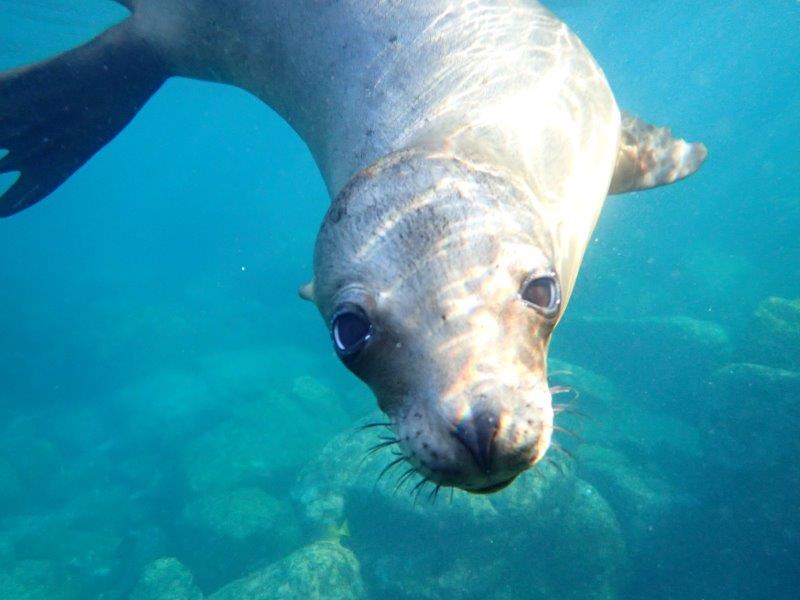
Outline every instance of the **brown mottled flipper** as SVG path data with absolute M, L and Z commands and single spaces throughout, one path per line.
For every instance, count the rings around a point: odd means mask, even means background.
M 688 143 L 681 139 L 673 138 L 670 129 L 655 127 L 634 116 L 623 113 L 620 146 L 615 170 L 608 194 L 616 194 L 647 189 L 669 184 L 689 176 L 699 168 L 707 156 L 707 148 L 701 143 Z
M 110 29 L 88 43 L 45 62 L 0 74 L 0 148 L 9 151 L 0 161 L 0 173 L 20 172 L 19 178 L 0 198 L 0 217 L 7 217 L 25 209 L 41 200 L 57 188 L 125 127 L 168 77 L 167 69 L 155 51 L 137 33 L 129 20 Z

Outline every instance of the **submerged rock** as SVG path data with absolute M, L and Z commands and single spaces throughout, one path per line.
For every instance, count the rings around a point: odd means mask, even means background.
M 273 390 L 259 400 L 239 407 L 233 416 L 189 444 L 184 451 L 184 463 L 190 491 L 195 493 L 226 489 L 247 485 L 261 485 L 297 468 L 325 443 L 330 434 L 330 428 L 338 423 L 343 426 L 346 421 L 343 415 L 310 413 L 289 396 Z M 326 416 L 331 420 L 324 422 Z
M 408 481 L 396 490 L 400 468 L 378 480 L 381 470 L 393 458 L 388 454 L 367 456 L 368 449 L 377 439 L 377 434 L 365 432 L 336 437 L 303 472 L 293 493 L 310 525 L 322 532 L 348 523 L 351 536 L 347 541 L 361 561 L 364 578 L 374 597 L 409 598 L 501 598 L 537 596 L 567 598 L 610 598 L 621 588 L 627 569 L 625 544 L 613 510 L 593 486 L 575 476 L 569 466 L 546 465 L 523 474 L 507 490 L 484 497 L 459 491 L 441 490 L 437 496 L 433 485 L 415 487 L 417 481 Z M 575 567 L 580 564 L 581 580 L 575 580 Z
M 555 386 L 566 386 L 566 392 L 554 396 L 554 407 L 564 406 L 565 412 L 556 415 L 556 424 L 560 429 L 556 431 L 554 439 L 569 449 L 580 451 L 583 445 L 594 445 L 624 449 L 626 454 L 633 454 L 643 462 L 650 461 L 663 464 L 685 463 L 700 459 L 702 448 L 697 424 L 690 418 L 681 418 L 641 406 L 639 395 L 631 394 L 629 390 L 619 389 L 607 378 L 589 370 L 554 358 L 550 361 L 551 381 Z
M 184 518 L 191 527 L 202 529 L 211 537 L 225 538 L 235 541 L 246 541 L 261 537 L 271 538 L 273 545 L 282 540 L 289 543 L 297 541 L 297 531 L 292 520 L 290 507 L 283 502 L 256 488 L 242 488 L 236 490 L 226 491 L 198 499 L 188 505 L 184 512 Z
M 559 385 L 567 386 L 567 391 L 554 397 L 554 405 L 558 408 L 559 404 L 565 405 L 566 411 L 555 416 L 557 428 L 554 439 L 568 449 L 580 452 L 584 450 L 584 446 L 616 448 L 634 458 L 639 464 L 652 463 L 654 473 L 660 470 L 667 464 L 689 464 L 701 457 L 702 449 L 697 423 L 691 418 L 680 418 L 639 405 L 640 398 L 626 390 L 620 390 L 607 378 L 588 370 L 554 358 L 549 362 L 553 374 L 550 379 Z
M 79 312 L 80 319 L 73 329 L 80 335 L 75 341 L 82 356 L 92 357 L 92 362 L 114 373 L 144 374 L 165 364 L 174 364 L 177 358 L 184 358 L 187 353 L 202 345 L 198 344 L 199 318 L 188 310 L 183 300 L 149 294 L 140 296 L 128 295 L 103 295 Z
M 0 460 L 6 460 L 11 472 L 5 472 L 5 477 L 11 477 L 8 482 L 10 493 L 15 486 L 14 480 L 21 487 L 26 511 L 62 501 L 69 498 L 65 483 L 70 479 L 70 475 L 64 467 L 67 458 L 51 434 L 52 424 L 46 416 L 21 413 L 6 423 L 0 436 Z M 13 503 L 13 494 L 7 499 Z
M 644 460 L 610 446 L 587 444 L 579 447 L 576 456 L 578 473 L 597 487 L 614 508 L 624 532 L 629 549 L 634 556 L 634 562 L 638 562 L 636 554 L 646 548 L 649 541 L 658 531 L 662 522 L 672 513 L 696 502 L 687 492 L 677 489 L 673 483 L 663 476 L 662 470 Z
M 130 596 L 130 600 L 202 600 L 203 595 L 200 590 L 195 584 L 191 572 L 175 558 L 161 558 L 147 565 Z
M 738 363 L 721 368 L 714 373 L 710 386 L 710 401 L 704 421 L 704 441 L 708 458 L 736 469 L 756 469 L 784 464 L 800 453 L 800 438 L 797 434 L 797 424 L 800 419 L 800 373 L 756 364 Z
M 199 360 L 198 365 L 216 396 L 233 403 L 258 399 L 271 390 L 285 386 L 286 382 L 311 372 L 320 371 L 320 357 L 301 347 L 276 346 L 260 346 L 210 355 Z
M 241 397 L 254 399 L 229 405 L 231 417 L 189 444 L 184 451 L 184 464 L 190 490 L 196 493 L 252 485 L 275 484 L 278 479 L 293 480 L 295 471 L 325 444 L 331 435 L 345 428 L 351 420 L 339 405 L 337 396 L 327 388 L 306 378 L 295 379 L 291 392 L 278 389 L 252 389 Z
M 117 422 L 136 440 L 179 441 L 196 432 L 203 429 L 206 424 L 222 411 L 223 403 L 212 395 L 208 385 L 198 376 L 186 371 L 162 369 L 151 373 L 119 391 L 112 399 L 111 404 L 117 413 Z
M 183 516 L 184 531 L 180 537 L 184 541 L 181 556 L 195 571 L 199 583 L 205 588 L 211 589 L 245 573 L 259 562 L 275 559 L 286 554 L 300 544 L 300 531 L 289 506 L 257 488 L 242 488 L 235 490 L 224 491 L 201 497 L 186 506 Z
M 570 407 L 590 414 L 595 411 L 601 411 L 614 410 L 618 404 L 620 395 L 618 390 L 614 383 L 606 377 L 583 367 L 560 359 L 551 357 L 548 362 L 549 380 L 552 385 L 568 388 L 565 395 L 556 394 L 553 399 L 555 405 L 573 405 Z
M 365 598 L 364 588 L 360 575 L 359 563 L 351 551 L 334 541 L 321 541 L 301 549 L 279 561 L 225 586 L 210 596 L 208 600 L 360 600 Z
M 24 503 L 25 490 L 17 471 L 9 461 L 0 458 L 0 513 L 6 515 L 22 507 Z
M 750 329 L 750 335 L 746 337 L 747 348 L 744 350 L 744 354 L 753 358 L 754 362 L 777 367 L 800 370 L 800 299 L 788 299 L 777 297 L 771 297 L 761 301 L 754 314 L 754 321 Z
M 692 251 L 684 253 L 676 265 L 674 274 L 676 278 L 672 283 L 680 283 L 682 288 L 691 292 L 680 299 L 681 304 L 694 312 L 706 311 L 711 312 L 728 324 L 746 316 L 743 312 L 744 306 L 748 306 L 757 299 L 756 295 L 763 289 L 761 285 L 742 285 L 742 282 L 763 281 L 763 269 L 758 268 L 762 261 L 749 253 L 745 248 L 736 248 L 723 244 L 713 236 L 707 236 L 707 239 L 699 240 L 692 244 Z M 720 302 L 726 298 L 736 298 L 736 302 Z M 663 295 L 663 290 L 654 289 L 653 294 Z
M 62 570 L 49 561 L 31 560 L 22 560 L 10 564 L 0 569 L 0 600 L 76 600 L 83 597 L 80 586 Z
M 629 319 L 589 317 L 573 321 L 568 329 L 562 330 L 553 350 L 560 356 L 588 367 L 610 378 L 625 392 L 636 394 L 638 405 L 647 404 L 681 415 L 692 409 L 690 399 L 696 397 L 712 372 L 730 359 L 731 345 L 728 334 L 723 327 L 715 323 L 681 316 Z
M 118 553 L 121 537 L 113 531 L 107 531 L 97 524 L 92 528 L 85 522 L 78 523 L 76 518 L 67 511 L 55 511 L 49 514 L 31 516 L 6 523 L 13 535 L 13 551 L 16 559 L 36 562 L 43 561 L 65 571 L 86 590 L 98 590 L 106 588 L 116 576 L 120 567 Z
M 558 360 L 550 360 L 551 379 L 571 387 L 566 399 L 577 397 L 570 407 L 580 412 L 578 416 L 567 414 L 557 415 L 556 422 L 561 429 L 573 432 L 577 439 L 557 430 L 554 441 L 561 444 L 574 456 L 577 475 L 597 488 L 613 508 L 621 524 L 629 550 L 633 553 L 640 551 L 659 523 L 673 511 L 683 510 L 687 504 L 694 502 L 689 491 L 691 487 L 684 477 L 670 479 L 668 474 L 692 471 L 702 456 L 703 449 L 697 424 L 638 406 L 638 397 L 618 390 L 608 379 L 589 370 Z

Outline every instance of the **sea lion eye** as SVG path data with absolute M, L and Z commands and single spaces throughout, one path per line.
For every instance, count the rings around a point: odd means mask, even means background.
M 560 288 L 557 280 L 554 275 L 545 275 L 543 276 L 535 276 L 527 280 L 523 286 L 521 292 L 521 298 L 527 303 L 533 306 L 548 316 L 552 316 L 558 310 L 561 301 Z
M 341 357 L 350 357 L 360 351 L 372 335 L 372 326 L 363 311 L 359 307 L 350 305 L 339 310 L 332 320 L 331 334 L 336 352 Z

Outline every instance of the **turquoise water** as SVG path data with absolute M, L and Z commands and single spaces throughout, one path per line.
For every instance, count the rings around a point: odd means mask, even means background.
M 390 454 L 362 458 L 375 436 L 354 432 L 361 419 L 379 419 L 371 394 L 338 363 L 316 309 L 297 299 L 296 288 L 310 278 L 313 241 L 327 204 L 323 183 L 303 143 L 275 114 L 239 89 L 172 79 L 119 137 L 42 204 L 0 224 L 0 598 L 279 598 L 795 598 L 800 592 L 800 273 L 800 4 L 791 0 L 656 3 L 609 0 L 548 3 L 576 30 L 604 68 L 621 106 L 710 148 L 710 158 L 698 174 L 678 185 L 609 199 L 593 239 L 569 310 L 553 339 L 552 382 L 572 386 L 581 394 L 560 423 L 580 436 L 564 435 L 550 462 L 493 497 L 442 492 L 433 504 L 426 489 L 414 503 L 410 483 L 394 494 L 395 479 L 374 481 Z M 100 0 L 0 0 L 0 68 L 24 64 L 74 46 L 125 15 L 115 4 Z

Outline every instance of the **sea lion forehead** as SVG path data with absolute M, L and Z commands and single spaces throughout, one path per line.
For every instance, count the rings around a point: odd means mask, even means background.
M 451 156 L 402 153 L 357 174 L 334 201 L 326 217 L 318 237 L 315 255 L 315 277 L 318 290 L 340 287 L 343 282 L 361 278 L 371 281 L 388 277 L 407 276 L 411 270 L 435 271 L 445 269 L 462 271 L 474 268 L 489 270 L 502 256 L 505 264 L 513 254 L 521 264 L 538 262 L 531 257 L 553 257 L 553 235 L 550 221 L 528 189 L 502 172 L 494 172 Z
M 429 210 L 451 221 L 459 215 L 491 214 L 501 217 L 513 218 L 523 228 L 527 228 L 527 223 L 518 220 L 536 222 L 547 237 L 552 235 L 548 223 L 552 220 L 521 178 L 507 171 L 467 161 L 453 155 L 415 151 L 397 152 L 358 173 L 334 200 L 322 224 L 320 236 L 324 238 L 345 219 L 349 230 L 355 226 L 364 235 L 369 232 L 378 232 L 377 238 L 387 238 L 394 227 Z M 361 247 L 357 252 L 363 256 L 365 250 Z M 358 234 L 351 241 L 358 244 Z M 340 236 L 342 231 L 336 231 L 335 235 Z

